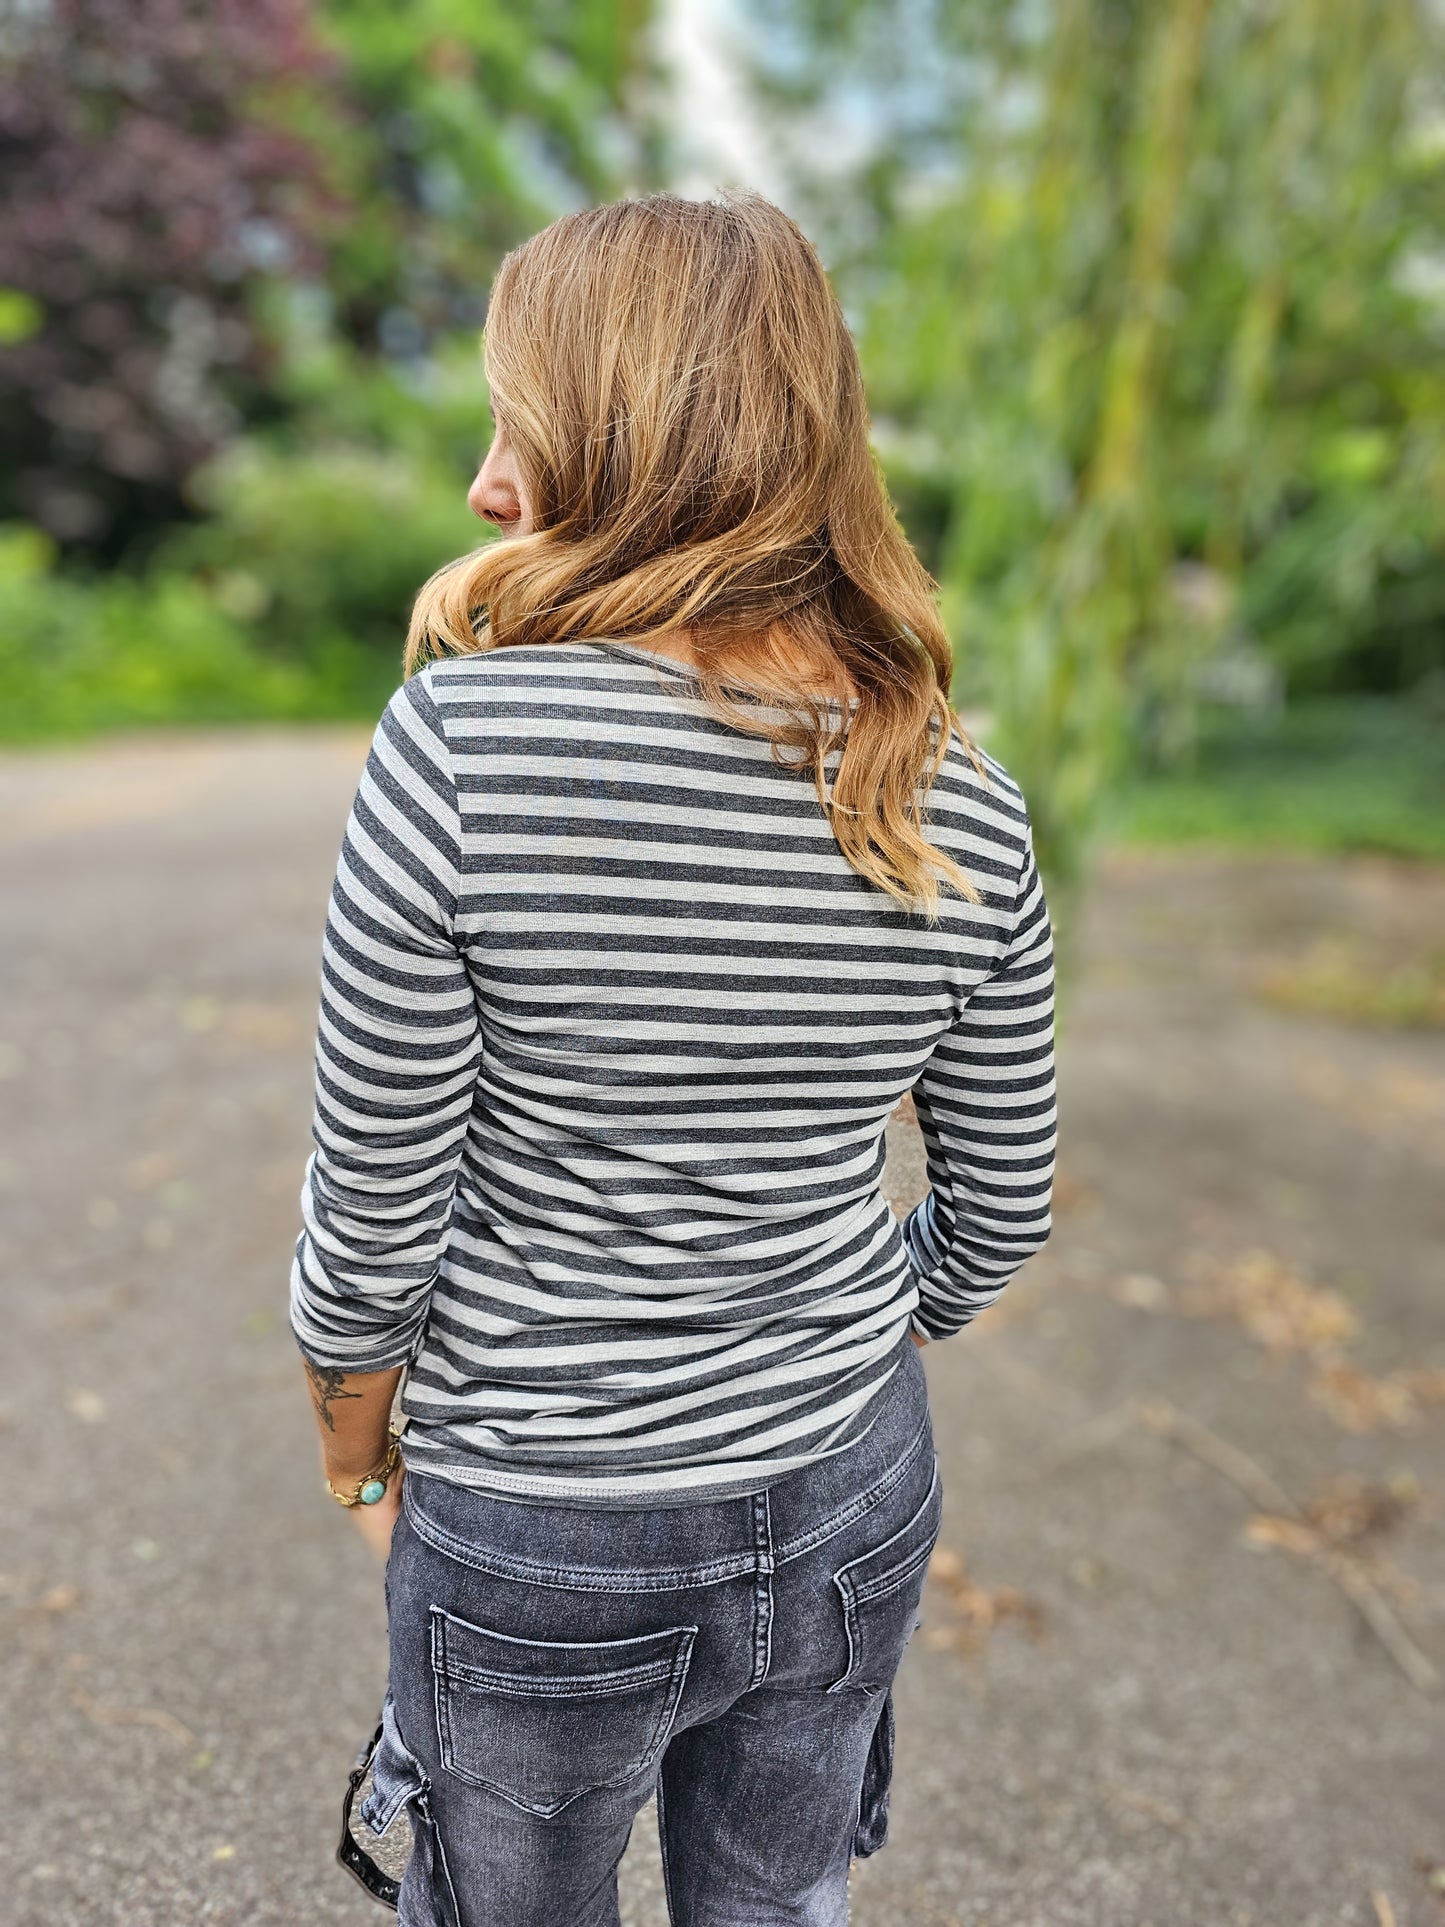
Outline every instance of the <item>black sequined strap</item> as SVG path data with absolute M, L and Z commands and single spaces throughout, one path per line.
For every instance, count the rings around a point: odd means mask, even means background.
M 370 1896 L 393 1911 L 397 1909 L 401 1882 L 383 1870 L 354 1837 L 351 1824 L 353 1808 L 360 1788 L 367 1776 L 381 1739 L 383 1728 L 379 1725 L 350 1775 L 343 1803 L 343 1823 L 341 1839 L 336 1856 L 338 1863 L 351 1874 Z

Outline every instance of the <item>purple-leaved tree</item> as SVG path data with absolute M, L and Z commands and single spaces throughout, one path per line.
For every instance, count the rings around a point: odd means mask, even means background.
M 304 0 L 48 0 L 48 4 L 8 9 L 0 31 L 0 394 L 8 445 L 0 470 L 0 517 L 25 515 L 68 546 L 114 556 L 143 529 L 181 514 L 183 478 L 261 396 L 267 348 L 254 311 L 257 282 L 306 269 L 323 193 L 318 155 L 287 121 L 290 99 L 324 76 L 325 62 L 309 33 Z

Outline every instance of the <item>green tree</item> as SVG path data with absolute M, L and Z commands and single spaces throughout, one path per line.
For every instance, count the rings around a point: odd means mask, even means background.
M 495 0 L 275 0 L 204 8 L 192 0 L 58 0 L 10 21 L 0 41 L 0 141 L 12 163 L 5 204 L 18 214 L 0 250 L 0 349 L 9 346 L 10 392 L 35 431 L 0 457 L 0 516 L 40 512 L 21 471 L 62 459 L 70 499 L 119 500 L 123 517 L 46 515 L 52 541 L 22 523 L 0 524 L 0 674 L 9 695 L 0 732 L 10 737 L 173 719 L 375 712 L 398 677 L 407 610 L 421 580 L 478 537 L 464 494 L 489 426 L 477 339 L 488 286 L 502 252 L 566 207 L 619 192 L 646 176 L 650 146 L 633 90 L 648 78 L 643 0 L 545 0 L 522 10 Z M 218 367 L 185 361 L 187 419 L 154 408 L 176 294 L 206 305 Z M 169 429 L 155 488 L 137 485 L 133 418 Z M 110 574 L 93 574 L 85 535 L 105 535 Z M 81 410 L 111 437 L 77 434 Z
M 1409 683 L 1439 666 L 1445 622 L 1445 405 L 1438 284 L 1445 148 L 1427 77 L 1439 73 L 1440 18 L 1420 0 L 1342 9 L 1324 0 L 1080 0 L 902 8 L 900 16 L 867 0 L 796 0 L 783 41 L 762 41 L 763 84 L 808 96 L 816 122 L 850 114 L 875 136 L 847 183 L 821 181 L 794 147 L 859 323 L 884 457 L 909 524 L 941 578 L 962 661 L 960 696 L 989 704 L 998 747 L 1030 792 L 1047 865 L 1061 883 L 1079 875 L 1112 785 L 1132 759 L 1187 755 L 1206 664 L 1246 643 L 1267 650 L 1294 689 Z M 937 47 L 925 87 L 890 65 L 887 45 L 909 40 Z
M 621 190 L 647 163 L 629 96 L 644 50 L 642 1 L 548 0 L 522 10 L 497 0 L 253 0 L 59 1 L 7 10 L 0 42 L 0 212 L 0 388 L 11 431 L 0 467 L 0 515 L 37 519 L 60 544 L 115 560 L 188 513 L 184 484 L 196 468 L 249 429 L 305 419 L 330 387 L 353 394 L 372 369 L 420 365 L 461 330 L 475 335 L 500 253 L 565 207 Z M 318 353 L 317 331 L 361 358 Z
M 486 288 L 502 252 L 563 211 L 616 193 L 646 173 L 649 148 L 633 97 L 645 57 L 646 0 L 549 0 L 523 9 L 497 0 L 324 0 L 317 23 L 339 58 L 346 111 L 330 129 L 337 181 L 348 211 L 337 233 L 328 279 L 344 335 L 364 348 L 409 359 L 458 329 L 476 330 L 484 314 Z
M 287 103 L 321 80 L 321 59 L 299 0 L 54 0 L 46 6 L 5 8 L 0 35 L 0 393 L 8 430 L 0 473 L 0 517 L 25 514 L 62 542 L 113 556 L 149 527 L 181 515 L 183 478 L 255 409 L 273 367 L 252 306 L 258 283 L 312 263 L 319 209 L 317 155 L 285 125 Z

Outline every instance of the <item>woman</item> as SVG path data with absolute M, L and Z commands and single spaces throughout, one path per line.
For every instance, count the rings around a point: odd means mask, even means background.
M 891 1753 L 890 1685 L 915 1619 L 941 1506 L 918 1344 L 958 1332 L 1046 1238 L 1053 1140 L 1051 937 L 1022 796 L 1002 767 L 968 743 L 949 706 L 950 656 L 927 579 L 898 530 L 871 458 L 857 356 L 817 258 L 795 225 L 760 198 L 695 203 L 664 195 L 567 216 L 506 259 L 494 285 L 485 342 L 497 434 L 469 501 L 505 538 L 441 572 L 419 597 L 402 686 L 381 722 L 348 829 L 327 924 L 315 1132 L 291 1312 L 311 1380 L 328 1482 L 388 1564 L 391 1683 L 367 1816 L 378 1829 L 407 1808 L 416 1844 L 399 1903 L 406 1927 L 616 1927 L 616 1869 L 636 1813 L 657 1789 L 669 1908 L 676 1927 L 844 1922 L 849 1858 L 882 1844 Z M 933 1190 L 901 1226 L 880 1194 L 885 1120 L 912 1089 Z M 404 1483 L 387 1421 L 404 1373 Z

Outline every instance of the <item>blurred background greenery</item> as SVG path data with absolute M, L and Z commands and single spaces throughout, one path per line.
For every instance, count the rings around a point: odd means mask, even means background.
M 2 0 L 0 21 L 0 383 L 8 428 L 0 470 L 0 733 L 14 743 L 142 724 L 375 715 L 399 675 L 399 638 L 418 583 L 478 538 L 463 495 L 489 431 L 477 347 L 490 275 L 503 250 L 565 208 L 653 186 L 757 185 L 785 202 L 819 240 L 863 349 L 879 454 L 910 535 L 939 580 L 960 666 L 955 694 L 1030 793 L 1048 870 L 1067 885 L 1101 836 L 1212 839 L 1445 857 L 1445 16 L 1424 0 L 730 0 L 546 0 L 523 9 L 492 0 Z

